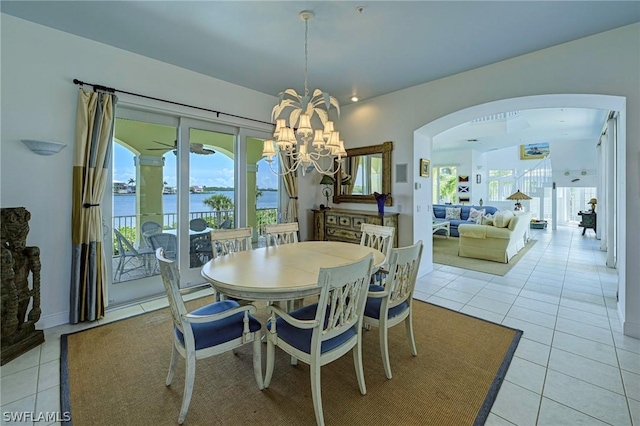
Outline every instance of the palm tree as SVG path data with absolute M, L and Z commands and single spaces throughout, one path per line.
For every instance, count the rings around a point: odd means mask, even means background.
M 134 178 L 130 178 L 128 181 L 128 185 L 129 189 L 132 187 L 133 187 L 133 192 L 136 192 L 135 180 Z M 131 191 L 127 191 L 129 192 Z
M 223 210 L 231 210 L 234 206 L 233 200 L 229 197 L 223 194 L 215 194 L 203 200 L 204 204 L 210 207 L 214 210 L 220 211 Z

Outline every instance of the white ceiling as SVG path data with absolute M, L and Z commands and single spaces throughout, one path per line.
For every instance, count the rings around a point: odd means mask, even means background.
M 546 108 L 515 111 L 490 117 L 482 117 L 476 120 L 452 128 L 434 137 L 433 151 L 451 151 L 467 149 L 474 149 L 480 152 L 486 152 L 511 146 L 518 145 L 544 142 L 557 143 L 568 141 L 589 141 L 593 142 L 598 141 L 609 111 L 592 109 L 562 108 Z
M 304 61 L 304 22 L 297 16 L 301 10 L 312 10 L 316 16 L 309 24 L 309 86 L 327 91 L 345 105 L 353 95 L 367 99 L 640 21 L 640 1 L 260 1 L 4 1 L 0 3 L 2 12 L 120 48 L 275 96 L 286 88 L 302 89 Z M 517 136 L 524 139 L 537 130 L 539 139 L 560 138 L 562 133 L 588 137 L 601 129 L 605 112 L 566 110 L 562 113 L 537 111 L 522 113 L 530 128 Z M 470 124 L 449 131 L 458 144 L 473 138 L 479 139 L 476 149 L 483 151 L 505 143 L 505 138 L 513 138 L 514 134 L 491 136 L 488 129 Z M 569 119 L 561 126 L 556 119 L 562 114 Z M 361 13 L 356 10 L 359 5 L 365 7 Z

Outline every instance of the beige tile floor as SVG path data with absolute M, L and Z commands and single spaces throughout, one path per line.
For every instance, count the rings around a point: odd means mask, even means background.
M 604 267 L 604 255 L 592 233 L 582 236 L 582 229 L 563 227 L 557 230 L 532 230 L 532 237 L 539 241 L 510 272 L 503 277 L 439 265 L 417 283 L 415 297 L 475 316 L 523 330 L 523 335 L 486 425 L 640 425 L 640 340 L 622 335 L 616 309 L 617 277 L 615 271 Z M 87 328 L 93 325 L 64 325 L 45 330 L 45 343 L 1 368 L 1 385 L 2 424 L 6 424 L 4 413 L 17 411 L 44 412 L 59 411 L 60 373 L 60 335 Z M 98 325 L 166 306 L 166 300 L 158 299 L 108 311 Z M 194 299 L 210 292 L 206 290 L 187 296 Z M 33 423 L 42 426 L 48 422 Z

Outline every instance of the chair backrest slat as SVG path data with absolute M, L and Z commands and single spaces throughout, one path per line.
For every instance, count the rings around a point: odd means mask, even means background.
M 389 275 L 384 283 L 385 288 L 390 291 L 389 304 L 389 309 L 406 301 L 411 302 L 417 278 L 418 271 L 422 255 L 423 245 L 422 241 L 418 241 L 414 245 L 402 248 L 392 249 L 388 266 L 389 271 Z
M 253 231 L 252 227 L 244 227 L 246 228 L 228 229 L 217 229 L 211 231 L 211 238 L 213 254 L 214 259 L 222 255 L 226 255 L 233 252 L 246 251 L 252 250 L 252 239 Z
M 362 223 L 361 228 L 362 235 L 360 244 L 364 246 L 370 247 L 380 251 L 386 255 L 385 264 L 389 262 L 390 251 L 393 246 L 394 241 L 395 229 L 391 227 Z
M 312 339 L 323 341 L 328 340 L 340 334 L 349 328 L 361 324 L 373 265 L 373 254 L 358 261 L 347 265 L 331 268 L 321 268 L 318 277 L 318 285 L 322 287 L 315 319 L 325 324 L 322 328 L 318 328 L 314 330 Z
M 265 225 L 265 233 L 267 246 L 295 243 L 299 241 L 298 235 L 299 229 L 298 222 L 292 222 L 290 223 L 275 224 L 269 225 Z

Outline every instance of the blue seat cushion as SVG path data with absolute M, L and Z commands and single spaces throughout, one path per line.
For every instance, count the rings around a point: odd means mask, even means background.
M 380 319 L 380 313 L 381 303 L 383 298 L 368 297 L 366 302 L 364 314 L 367 317 L 378 319 Z M 387 318 L 392 318 L 400 314 L 405 311 L 408 307 L 408 303 L 406 301 L 390 309 L 388 313 Z M 369 290 L 371 292 L 381 292 L 385 290 L 384 287 L 377 285 L 370 285 Z
M 289 324 L 283 318 L 276 318 L 276 327 L 278 338 L 292 346 L 306 353 L 310 353 L 310 349 L 313 329 L 300 329 Z M 339 335 L 321 343 L 321 353 L 327 352 L 339 346 L 357 334 L 355 325 Z M 317 303 L 306 306 L 295 311 L 290 312 L 289 315 L 300 320 L 311 320 L 315 319 L 317 307 Z M 267 324 L 267 329 L 270 329 L 271 319 Z M 328 321 L 328 317 L 325 317 L 325 327 Z M 327 308 L 327 314 L 331 309 Z
M 191 324 L 195 340 L 195 349 L 198 350 L 218 345 L 242 336 L 244 327 L 243 319 L 245 314 L 241 312 L 220 320 L 203 323 L 197 323 Z M 199 315 L 210 315 L 224 312 L 239 306 L 237 302 L 230 300 L 225 300 L 206 305 L 189 313 Z M 249 331 L 254 332 L 260 330 L 261 326 L 260 322 L 253 316 L 249 314 Z M 184 346 L 184 337 L 181 331 L 175 328 L 175 335 Z

